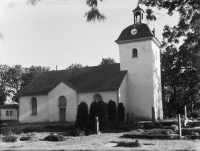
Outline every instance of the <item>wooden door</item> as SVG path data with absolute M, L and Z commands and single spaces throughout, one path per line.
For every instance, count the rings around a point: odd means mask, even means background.
M 66 108 L 60 108 L 59 111 L 60 109 L 59 113 L 60 111 L 60 121 L 66 121 Z

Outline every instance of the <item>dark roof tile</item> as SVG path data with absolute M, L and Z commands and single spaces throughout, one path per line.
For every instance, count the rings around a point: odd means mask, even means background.
M 62 82 L 69 86 L 71 88 L 78 92 L 82 92 L 97 91 L 102 90 L 100 91 L 117 90 L 120 86 L 122 81 L 126 73 L 126 71 L 120 71 L 120 64 L 111 64 L 109 65 L 105 65 L 90 67 L 86 67 L 78 69 L 78 73 L 73 77 L 71 73 L 67 70 L 45 72 L 41 74 L 37 77 L 26 87 L 18 94 L 19 96 L 26 95 L 32 95 L 47 94 L 54 88 L 59 84 Z
M 7 104 L 5 105 L 0 107 L 0 109 L 18 109 L 18 104 Z

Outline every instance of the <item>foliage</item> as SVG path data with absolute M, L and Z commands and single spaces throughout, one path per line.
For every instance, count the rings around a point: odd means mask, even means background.
M 22 136 L 24 137 L 20 137 L 20 141 L 28 141 L 32 139 L 30 136 Z
M 108 102 L 107 111 L 108 109 L 108 117 L 109 121 L 117 121 L 117 107 L 115 102 L 111 100 Z
M 199 118 L 200 116 L 198 112 L 188 112 L 187 117 L 190 118 L 190 117 L 195 118 Z
M 27 128 L 25 128 L 21 131 L 23 131 L 23 133 L 28 133 L 37 132 L 37 129 L 31 128 L 25 127 Z
M 115 60 L 113 58 L 107 57 L 109 58 L 102 58 L 102 60 L 99 65 L 113 64 L 115 63 Z
M 96 110 L 97 116 L 99 120 L 99 126 L 100 130 L 102 130 L 108 128 L 108 116 L 107 109 L 106 105 L 104 101 L 99 101 L 97 102 L 97 106 Z
M 124 103 L 119 103 L 118 106 L 118 121 L 125 121 L 125 108 L 123 104 Z
M 88 106 L 85 102 L 81 102 L 78 106 L 77 110 L 76 123 L 75 124 L 77 128 L 81 128 L 81 129 L 85 127 L 88 121 Z
M 95 121 L 95 118 L 97 115 L 96 111 L 97 103 L 95 100 L 94 102 L 92 102 L 90 106 L 89 117 L 89 121 Z
M 85 136 L 86 134 L 87 133 L 83 130 L 77 129 L 72 131 L 67 135 L 70 136 L 74 136 L 72 137 L 79 136 Z M 89 135 L 89 132 L 87 131 L 88 132 L 87 135 Z
M 60 135 L 48 135 L 50 136 L 46 136 L 44 139 L 44 141 L 54 141 L 52 142 L 64 141 L 65 140 L 64 136 Z
M 87 19 L 86 19 L 88 22 L 93 21 L 99 20 L 98 21 L 104 20 L 106 19 L 104 15 L 101 13 L 99 11 L 97 5 L 98 7 L 98 0 L 86 0 L 86 5 L 87 3 L 88 7 L 92 8 L 86 13 L 85 14 L 85 15 Z M 104 0 L 99 0 L 102 1 Z
M 163 1 L 161 0 L 155 1 L 143 0 L 139 0 L 139 3 L 143 4 L 149 7 L 149 11 L 147 17 L 148 20 L 155 20 L 156 18 L 155 12 L 153 12 L 151 8 L 156 7 L 159 9 L 165 9 L 168 11 L 168 15 L 172 16 L 174 12 L 179 12 L 179 20 L 177 25 L 173 27 L 165 26 L 163 32 L 163 39 L 162 46 L 164 51 L 161 57 L 162 67 L 162 77 L 163 91 L 164 111 L 167 116 L 175 116 L 170 113 L 176 114 L 177 110 L 180 110 L 182 113 L 184 105 L 189 104 L 194 104 L 195 109 L 200 108 L 197 106 L 197 102 L 200 97 L 199 90 L 200 56 L 200 49 L 199 47 L 200 43 L 199 39 L 200 33 L 199 29 L 200 27 L 200 13 L 199 11 L 200 5 L 199 1 L 192 0 L 188 0 L 180 1 L 176 0 L 172 1 L 168 0 Z M 179 42 L 181 38 L 183 41 Z
M 2 143 L 3 142 L 12 142 L 12 143 L 17 141 L 17 137 L 11 135 L 7 135 L 1 138 Z
M 20 65 L 15 65 L 11 67 L 7 65 L 1 64 L 0 65 L 0 104 L 2 105 L 5 100 L 6 102 L 6 97 L 10 97 L 14 100 L 12 101 L 18 101 L 17 93 L 27 86 L 34 78 L 43 72 L 49 71 L 51 69 L 48 67 L 34 66 L 28 67 L 30 68 L 25 68 Z

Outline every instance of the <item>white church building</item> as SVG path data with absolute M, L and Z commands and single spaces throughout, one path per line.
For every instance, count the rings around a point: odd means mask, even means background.
M 86 102 L 89 107 L 92 102 L 98 100 L 100 97 L 105 102 L 112 100 L 116 102 L 117 104 L 121 102 L 124 104 L 126 114 L 129 113 L 135 121 L 145 121 L 152 120 L 152 118 L 159 119 L 163 118 L 162 98 L 161 91 L 161 80 L 160 57 L 160 42 L 155 36 L 155 35 L 143 21 L 144 15 L 143 17 L 144 11 L 138 6 L 133 11 L 134 24 L 129 26 L 123 30 L 115 42 L 119 45 L 119 51 L 120 63 L 80 68 L 76 74 L 77 75 L 72 74 L 69 70 L 63 70 L 44 72 L 37 77 L 26 87 L 19 93 L 19 122 L 25 123 L 38 122 L 48 122 L 71 121 L 76 121 L 77 107 L 81 102 Z

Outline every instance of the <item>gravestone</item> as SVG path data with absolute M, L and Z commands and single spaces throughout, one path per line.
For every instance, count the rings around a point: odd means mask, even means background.
M 127 124 L 129 124 L 129 113 L 127 113 Z
M 152 121 L 153 123 L 156 122 L 155 114 L 155 110 L 153 106 L 152 109 Z
M 185 104 L 184 110 L 184 114 L 185 112 L 184 117 L 184 125 L 185 127 L 188 122 L 187 113 L 187 108 Z
M 179 131 L 179 135 L 182 136 L 181 125 L 181 118 L 179 113 L 178 115 L 178 123 Z
M 97 116 L 95 119 L 95 133 L 98 134 L 100 133 L 99 128 L 99 121 Z

